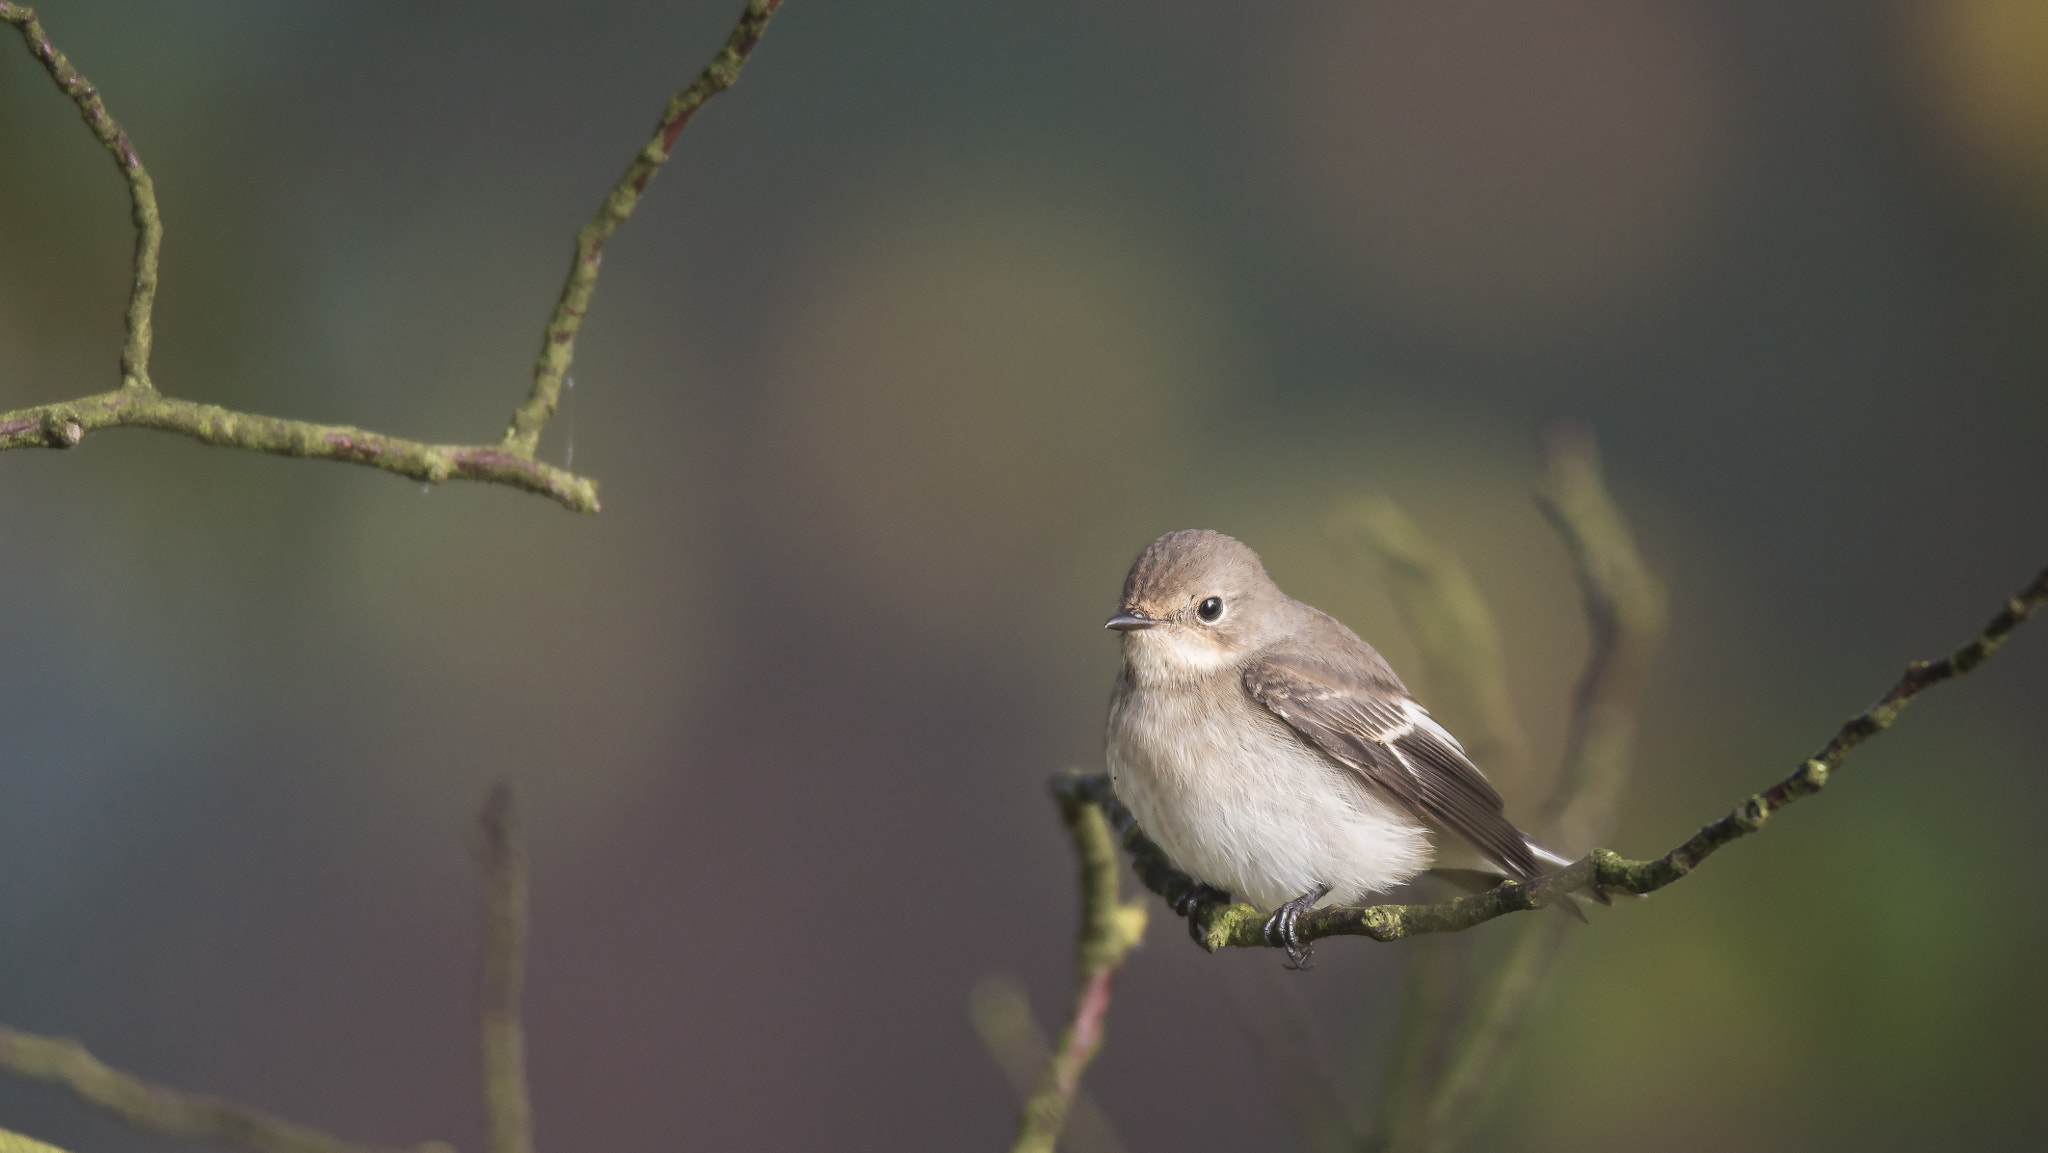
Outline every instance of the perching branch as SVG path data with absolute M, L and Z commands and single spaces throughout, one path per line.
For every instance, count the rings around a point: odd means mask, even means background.
M 480 1033 L 484 1099 L 491 1153 L 532 1153 L 531 1114 L 520 1007 L 525 974 L 528 927 L 528 879 L 517 800 L 509 785 L 501 782 L 490 791 L 479 815 L 479 866 L 484 886 L 485 937 L 480 1000 Z
M 2048 598 L 2048 568 L 2011 599 L 1978 636 L 1935 663 L 1915 662 L 1877 703 L 1851 720 L 1813 757 L 1785 779 L 1749 799 L 1659 858 L 1634 861 L 1600 847 L 1566 868 L 1530 882 L 1507 881 L 1483 893 L 1427 905 L 1386 904 L 1363 907 L 1325 907 L 1303 915 L 1297 930 L 1303 942 L 1341 935 L 1365 936 L 1385 942 L 1428 933 L 1458 932 L 1509 913 L 1551 907 L 1578 892 L 1647 894 L 1685 877 L 1716 850 L 1761 828 L 1772 814 L 1800 798 L 1822 790 L 1856 745 L 1890 727 L 1913 698 L 1932 685 L 1970 672 L 1987 659 L 2024 620 Z M 1171 904 L 1193 892 L 1196 882 L 1174 868 L 1158 846 L 1145 837 L 1115 798 L 1105 775 L 1075 778 L 1064 787 L 1100 808 L 1121 829 L 1139 879 Z M 1266 916 L 1248 904 L 1196 904 L 1191 917 L 1201 943 L 1211 951 L 1224 947 L 1270 947 L 1261 930 Z
M 1052 1153 L 1086 1067 L 1102 1044 L 1106 1017 L 1117 972 L 1130 949 L 1142 939 L 1148 914 L 1143 901 L 1121 901 L 1119 891 L 1120 874 L 1115 847 L 1102 807 L 1080 789 L 1091 778 L 1065 777 L 1053 781 L 1053 792 L 1079 858 L 1082 911 L 1076 946 L 1076 984 L 1070 1014 L 1030 1098 L 1024 1104 L 1012 1153 Z
M 0 1027 L 0 1069 L 19 1077 L 58 1085 L 134 1128 L 175 1137 L 207 1139 L 235 1145 L 257 1153 L 397 1153 L 379 1147 L 353 1144 L 215 1097 L 192 1095 L 165 1088 L 106 1066 L 74 1040 L 41 1036 Z M 410 1153 L 455 1153 L 447 1144 L 432 1142 L 415 1147 Z
M 31 8 L 0 0 L 0 19 L 13 26 L 115 161 L 129 187 L 137 239 L 122 358 L 122 387 L 109 392 L 0 413 L 0 449 L 76 447 L 90 431 L 131 426 L 178 433 L 208 444 L 280 455 L 367 465 L 427 483 L 464 479 L 500 484 L 548 497 L 572 511 L 595 513 L 599 508 L 595 481 L 537 460 L 538 436 L 555 410 L 578 328 L 595 287 L 601 246 L 632 211 L 653 174 L 668 157 L 682 128 L 705 100 L 731 86 L 781 0 L 751 0 L 722 50 L 691 85 L 670 97 L 653 136 L 577 238 L 576 255 L 544 337 L 531 392 L 516 410 L 499 445 L 429 444 L 350 427 L 244 413 L 166 396 L 155 388 L 148 371 L 161 225 L 152 183 L 129 138 L 107 110 L 97 91 L 51 43 Z

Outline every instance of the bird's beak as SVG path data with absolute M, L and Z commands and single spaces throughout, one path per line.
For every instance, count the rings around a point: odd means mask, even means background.
M 1127 632 L 1150 628 L 1165 622 L 1131 611 L 1122 611 L 1108 619 L 1104 627 L 1122 632 Z

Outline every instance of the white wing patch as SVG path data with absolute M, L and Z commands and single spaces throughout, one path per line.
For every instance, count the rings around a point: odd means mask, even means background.
M 1455 750 L 1462 756 L 1466 755 L 1462 745 L 1450 732 L 1433 719 L 1425 708 L 1411 697 L 1402 701 L 1402 707 L 1409 720 L 1409 731 L 1420 728 Z

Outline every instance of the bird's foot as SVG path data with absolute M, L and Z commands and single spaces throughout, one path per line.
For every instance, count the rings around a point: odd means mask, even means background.
M 1169 905 L 1176 914 L 1186 919 L 1189 935 L 1194 942 L 1207 948 L 1205 919 L 1195 915 L 1203 906 L 1226 905 L 1231 903 L 1232 897 L 1230 893 L 1203 883 L 1195 883 Z
M 1269 944 L 1286 950 L 1288 958 L 1283 967 L 1294 970 L 1308 969 L 1313 943 L 1299 940 L 1298 926 L 1299 918 L 1332 890 L 1330 884 L 1320 884 L 1309 891 L 1285 903 L 1275 910 L 1264 925 L 1264 935 Z
M 1231 900 L 1231 894 L 1207 884 L 1197 882 L 1185 890 L 1170 906 L 1178 916 L 1189 917 L 1200 905 L 1217 903 L 1228 904 Z

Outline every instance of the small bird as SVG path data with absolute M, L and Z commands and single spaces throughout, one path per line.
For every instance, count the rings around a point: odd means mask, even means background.
M 1453 738 L 1412 696 L 1381 655 L 1338 620 L 1281 592 L 1252 548 L 1217 531 L 1185 530 L 1162 535 L 1142 552 L 1126 577 L 1119 610 L 1105 625 L 1122 633 L 1123 665 L 1112 696 L 1107 727 L 1107 764 L 1115 792 L 1145 832 L 1184 873 L 1273 912 L 1263 929 L 1269 942 L 1287 949 L 1290 967 L 1304 967 L 1310 950 L 1296 936 L 1298 918 L 1321 901 L 1348 904 L 1406 882 L 1431 864 L 1433 829 L 1455 834 L 1508 874 L 1527 880 L 1567 860 L 1541 847 L 1505 818 L 1503 800 Z

